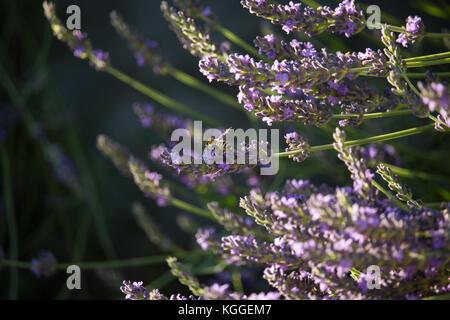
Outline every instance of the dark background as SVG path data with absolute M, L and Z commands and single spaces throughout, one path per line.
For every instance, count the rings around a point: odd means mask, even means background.
M 155 255 L 162 252 L 146 239 L 130 211 L 133 201 L 141 201 L 166 234 L 181 246 L 195 248 L 192 234 L 183 232 L 176 222 L 177 216 L 184 213 L 174 207 L 160 208 L 145 198 L 131 180 L 121 176 L 111 163 L 96 148 L 97 134 L 106 134 L 126 146 L 140 157 L 146 158 L 151 146 L 164 141 L 151 130 L 142 128 L 131 106 L 136 102 L 151 102 L 148 98 L 105 73 L 94 71 L 86 61 L 75 58 L 66 45 L 55 40 L 43 14 L 41 1 L 1 1 L 1 59 L 3 67 L 20 93 L 29 92 L 25 107 L 51 143 L 57 144 L 72 161 L 82 189 L 87 196 L 81 199 L 55 177 L 53 170 L 46 159 L 42 142 L 32 137 L 8 92 L 0 87 L 0 123 L 6 133 L 6 139 L 1 141 L 11 165 L 11 177 L 18 232 L 19 260 L 29 262 L 40 250 L 51 250 L 60 262 L 74 261 L 74 251 L 85 251 L 78 257 L 83 261 L 101 261 Z M 55 1 L 60 18 L 64 19 L 66 6 L 76 4 L 82 9 L 82 30 L 88 33 L 93 45 L 110 53 L 113 66 L 175 99 L 221 120 L 233 127 L 248 128 L 246 117 L 241 113 L 222 105 L 211 98 L 175 81 L 171 78 L 154 74 L 150 68 L 138 68 L 126 44 L 115 32 L 109 21 L 109 12 L 116 10 L 145 36 L 159 42 L 164 54 L 173 65 L 207 83 L 198 70 L 198 59 L 183 50 L 174 33 L 169 30 L 159 8 L 161 1 L 79 1 Z M 65 273 L 61 271 L 47 279 L 38 279 L 26 269 L 20 269 L 18 298 L 31 299 L 97 298 L 106 299 L 123 297 L 118 288 L 122 279 L 141 280 L 147 285 L 167 271 L 167 265 L 162 263 L 145 267 L 83 272 L 83 290 L 69 293 L 65 288 Z M 429 133 L 400 141 L 410 149 L 402 155 L 405 167 L 430 172 L 442 179 L 438 190 L 426 181 L 408 180 L 417 195 L 427 202 L 450 200 L 445 181 L 448 177 L 448 139 L 441 135 Z M 281 33 L 281 29 L 249 14 L 237 0 L 207 1 L 225 26 L 250 43 L 257 36 L 271 30 Z M 438 32 L 448 25 L 449 10 L 444 1 L 370 1 L 387 13 L 400 19 L 399 26 L 408 15 L 420 15 L 430 31 Z M 343 165 L 336 161 L 333 151 L 317 155 L 320 161 L 310 160 L 301 165 L 284 162 L 286 177 L 310 178 L 319 183 L 341 184 L 349 181 Z M 367 47 L 381 47 L 379 43 L 369 41 L 372 33 L 367 31 L 353 38 L 323 36 L 317 37 L 330 51 L 363 50 Z M 391 120 L 374 120 L 358 129 L 367 133 L 378 134 L 415 126 L 427 122 L 413 117 Z M 0 193 L 0 244 L 8 257 L 8 231 L 4 201 L 5 185 L 3 172 Z M 441 52 L 449 49 L 439 40 L 427 40 L 405 52 L 405 56 Z M 332 135 L 323 135 L 320 129 L 301 126 L 301 132 L 310 137 L 314 144 L 329 143 Z M 0 266 L 0 298 L 9 298 L 9 270 Z M 105 228 L 114 248 L 115 256 L 110 255 L 99 240 L 99 224 Z M 173 281 L 163 288 L 163 293 L 188 292 Z M 225 200 L 235 211 L 240 195 L 229 195 Z M 222 85 L 213 85 L 235 96 L 235 89 Z M 78 231 L 87 226 L 86 237 Z M 373 85 L 382 88 L 381 83 L 374 81 Z M 215 34 L 215 39 L 222 40 L 221 34 Z M 187 194 L 188 201 L 196 198 Z M 328 1 L 333 8 L 337 2 Z M 208 195 L 214 200 L 222 197 Z

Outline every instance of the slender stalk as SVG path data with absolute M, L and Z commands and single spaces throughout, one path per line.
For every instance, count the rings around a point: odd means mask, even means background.
M 66 270 L 68 266 L 72 265 L 76 265 L 85 270 L 98 269 L 115 269 L 131 267 L 137 267 L 146 266 L 154 264 L 165 263 L 166 261 L 167 255 L 157 255 L 155 256 L 141 257 L 125 259 L 104 261 L 84 262 L 62 262 L 57 264 L 57 269 L 62 270 Z M 5 260 L 2 265 L 13 268 L 29 269 L 31 266 L 31 262 L 26 262 L 14 260 Z M 188 251 L 172 254 L 180 258 L 199 256 L 207 255 L 207 252 L 200 250 L 196 250 L 194 251 Z
M 204 21 L 212 26 L 218 31 L 223 34 L 226 38 L 248 52 L 252 55 L 257 57 L 263 60 L 268 61 L 266 57 L 259 55 L 258 51 L 234 33 L 228 29 L 217 23 L 205 16 L 202 15 L 198 17 L 200 18 Z
M 425 37 L 434 38 L 450 38 L 450 34 L 446 33 L 431 33 L 427 32 L 425 36 Z
M 228 94 L 221 92 L 221 91 L 203 83 L 197 79 L 186 73 L 182 71 L 172 67 L 170 67 L 168 71 L 171 76 L 177 80 L 185 84 L 201 91 L 220 101 L 225 104 L 243 112 L 243 109 L 238 102 L 237 104 L 236 98 Z
M 349 147 L 379 142 L 400 138 L 421 133 L 432 130 L 434 127 L 434 123 L 420 127 L 412 128 L 395 132 L 371 137 L 367 138 L 349 141 L 345 141 L 344 145 Z M 330 150 L 334 149 L 333 144 L 326 144 L 328 145 L 323 145 L 311 147 L 310 150 L 312 152 Z M 287 152 L 277 153 L 272 156 L 277 157 L 287 157 L 291 155 L 296 155 L 302 152 L 302 150 L 295 150 Z
M 450 51 L 446 52 L 436 54 L 421 56 L 409 58 L 404 59 L 404 61 L 409 62 L 418 61 L 433 60 L 450 57 Z
M 425 37 L 434 38 L 450 38 L 450 34 L 446 33 L 433 33 L 427 32 L 425 35 Z M 408 34 L 408 33 L 404 27 L 400 27 L 391 25 L 388 25 L 388 30 L 395 32 Z M 377 24 L 373 26 L 378 29 L 381 29 L 382 24 Z
M 406 76 L 410 78 L 426 78 L 427 76 L 427 74 L 425 73 L 406 73 Z M 436 76 L 441 78 L 450 77 L 450 72 L 434 72 L 433 75 L 437 75 Z
M 179 208 L 187 211 L 201 216 L 207 218 L 214 220 L 213 216 L 210 213 L 210 212 L 204 209 L 195 206 L 176 198 L 172 198 L 170 203 L 175 206 Z
M 395 197 L 392 193 L 384 188 L 374 180 L 372 180 L 372 185 L 374 186 L 384 194 L 390 199 L 394 201 L 398 206 L 409 212 L 411 212 L 409 208 L 402 202 Z
M 7 222 L 8 226 L 9 248 L 9 254 L 11 259 L 18 259 L 19 246 L 18 242 L 15 212 L 11 176 L 10 162 L 5 145 L 2 143 L 0 146 L 2 170 L 4 194 L 4 199 Z M 9 299 L 17 299 L 19 280 L 18 272 L 17 268 L 11 268 L 10 272 L 9 287 Z
M 371 119 L 382 118 L 398 116 L 407 115 L 412 113 L 412 110 L 396 110 L 398 111 L 385 112 L 371 113 L 365 114 L 363 115 L 363 119 Z M 346 114 L 334 114 L 331 118 L 338 119 L 358 118 L 360 115 L 354 114 L 344 115 Z
M 427 61 L 419 61 L 407 62 L 406 66 L 408 67 L 406 68 L 414 68 L 430 66 L 446 64 L 450 63 L 450 58 L 442 58 L 444 59 L 439 59 Z
M 440 59 L 431 60 L 419 61 L 408 61 L 405 59 L 406 64 L 407 68 L 416 68 L 429 66 L 446 64 L 450 63 L 450 58 L 444 58 Z M 370 67 L 361 67 L 357 68 L 353 68 L 349 69 L 349 73 L 361 73 L 362 76 L 364 76 L 366 72 L 370 71 Z
M 417 96 L 422 98 L 422 95 L 410 80 L 406 75 L 405 73 L 401 73 L 402 77 L 403 77 L 410 87 L 414 92 Z
M 132 78 L 111 66 L 107 65 L 103 70 L 107 72 L 128 85 L 159 103 L 169 108 L 173 109 L 186 115 L 194 119 L 202 120 L 211 125 L 215 127 L 220 127 L 221 125 L 219 122 L 205 115 L 190 108 L 183 104 L 178 102 L 167 96 L 155 90 Z

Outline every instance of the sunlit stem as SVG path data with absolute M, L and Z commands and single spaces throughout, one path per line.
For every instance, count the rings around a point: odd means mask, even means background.
M 421 133 L 432 130 L 434 127 L 434 123 L 420 127 L 412 128 L 395 132 L 371 137 L 357 140 L 347 141 L 344 144 L 344 146 L 349 147 L 373 143 L 381 142 L 404 137 Z M 328 145 L 323 145 L 311 147 L 310 150 L 312 152 L 330 150 L 334 149 L 333 144 L 326 144 Z M 291 155 L 296 155 L 300 154 L 303 150 L 296 150 L 292 151 L 279 153 L 272 155 L 275 157 L 287 157 Z
M 182 71 L 172 67 L 170 67 L 168 71 L 170 75 L 179 81 L 191 87 L 199 90 L 220 101 L 225 104 L 234 108 L 241 111 L 244 109 L 237 103 L 236 98 L 210 86 L 202 82 L 196 78 Z
M 127 84 L 160 104 L 179 112 L 184 114 L 190 117 L 195 120 L 202 120 L 211 125 L 215 127 L 220 127 L 221 125 L 219 122 L 199 112 L 198 112 L 179 102 L 174 100 L 173 99 L 142 83 L 132 78 L 109 65 L 102 69 L 115 77 L 121 81 Z
M 214 27 L 215 29 L 221 33 L 229 40 L 238 46 L 250 53 L 250 54 L 263 60 L 268 61 L 266 57 L 260 55 L 257 50 L 242 39 L 234 33 L 228 29 L 217 23 L 205 16 L 201 15 L 202 16 L 198 16 L 207 23 Z

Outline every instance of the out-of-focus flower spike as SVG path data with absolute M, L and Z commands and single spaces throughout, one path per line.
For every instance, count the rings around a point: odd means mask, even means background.
M 165 206 L 169 204 L 171 200 L 172 196 L 169 188 L 167 184 L 162 180 L 162 176 L 158 173 L 154 172 L 150 172 L 143 163 L 139 160 L 133 157 L 128 160 L 129 169 L 133 177 L 135 182 L 141 190 L 145 195 L 152 198 L 156 200 L 159 206 Z
M 33 258 L 31 262 L 31 266 L 30 268 L 33 274 L 35 274 L 38 278 L 45 277 L 49 277 L 55 273 L 57 269 L 57 263 L 56 259 L 52 253 L 48 251 L 44 251 L 40 253 L 39 253 L 37 258 Z
M 118 143 L 114 141 L 105 135 L 99 135 L 97 138 L 97 148 L 106 156 L 111 159 L 111 160 L 119 171 L 126 176 L 131 176 L 130 170 L 128 164 L 131 155 L 127 149 L 126 149 Z
M 152 67 L 155 73 L 164 74 L 167 72 L 168 63 L 162 55 L 157 42 L 147 39 L 143 37 L 123 20 L 122 16 L 117 13 L 114 10 L 110 15 L 111 23 L 119 35 L 126 40 L 130 48 L 133 52 L 139 67 L 148 66 Z
M 97 70 L 103 70 L 110 62 L 110 58 L 108 53 L 98 49 L 94 49 L 86 34 L 78 30 L 69 31 L 62 23 L 56 14 L 55 6 L 53 2 L 44 1 L 43 3 L 44 13 L 51 26 L 55 36 L 61 41 L 66 43 L 73 52 L 76 57 L 83 59 L 89 59 L 93 67 Z
M 164 234 L 156 224 L 151 218 L 141 203 L 133 203 L 132 210 L 135 217 L 139 226 L 143 229 L 151 243 L 155 245 L 163 251 L 169 251 L 175 247 L 172 241 L 166 236 Z

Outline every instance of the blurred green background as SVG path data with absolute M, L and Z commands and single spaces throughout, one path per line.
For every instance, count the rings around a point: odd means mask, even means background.
M 0 244 L 8 259 L 11 237 L 7 216 L 8 198 L 13 200 L 17 234 L 18 260 L 28 262 L 42 250 L 51 250 L 60 262 L 103 261 L 165 254 L 147 239 L 146 235 L 137 224 L 131 209 L 133 203 L 139 201 L 168 236 L 182 248 L 196 249 L 194 236 L 180 227 L 179 217 L 185 215 L 201 226 L 209 223 L 172 207 L 160 208 L 143 196 L 133 181 L 122 176 L 96 148 L 97 134 L 106 134 L 127 147 L 137 156 L 146 159 L 151 146 L 165 141 L 151 130 L 142 128 L 132 109 L 133 102 L 153 102 L 105 73 L 95 71 L 84 61 L 75 58 L 68 48 L 54 38 L 43 14 L 41 1 L 7 0 L 0 3 L 2 84 L 0 88 L 0 126 L 2 161 L 0 192 Z M 87 32 L 94 46 L 110 52 L 112 65 L 146 84 L 191 107 L 206 113 L 235 128 L 249 128 L 246 116 L 168 77 L 154 74 L 150 68 L 139 68 L 126 44 L 115 32 L 109 21 L 109 14 L 113 9 L 122 14 L 124 19 L 144 35 L 160 44 L 163 53 L 173 65 L 207 83 L 206 79 L 198 72 L 198 60 L 182 48 L 173 32 L 169 30 L 159 8 L 160 1 L 133 0 L 129 1 L 71 1 L 56 1 L 59 17 L 65 18 L 65 8 L 73 3 L 81 7 L 82 31 Z M 119 289 L 122 279 L 141 280 L 146 284 L 163 287 L 164 293 L 187 292 L 168 273 L 165 262 L 145 266 L 111 269 L 85 270 L 82 275 L 82 290 L 68 291 L 65 286 L 66 274 L 60 270 L 52 277 L 39 279 L 25 268 L 18 269 L 17 293 L 11 293 L 9 268 L 0 266 L 0 298 L 51 299 L 105 299 L 124 298 Z M 417 197 L 427 202 L 450 201 L 448 189 L 449 165 L 449 138 L 441 134 L 428 134 L 404 139 L 394 143 L 403 159 L 403 167 L 430 174 L 424 179 L 406 179 Z M 275 188 L 286 178 L 310 178 L 318 183 L 341 184 L 350 182 L 345 168 L 331 151 L 318 154 L 301 165 L 284 160 L 278 177 L 266 179 L 264 187 Z M 248 13 L 237 0 L 206 0 L 223 24 L 249 43 L 258 35 L 273 32 L 281 33 L 281 28 L 271 25 Z M 429 31 L 438 32 L 448 26 L 450 11 L 445 1 L 369 1 L 378 4 L 384 12 L 399 19 L 395 24 L 400 25 L 408 15 L 421 15 Z M 349 39 L 342 36 L 321 35 L 316 39 L 330 51 L 357 51 L 382 46 L 370 31 Z M 426 121 L 410 116 L 388 120 L 370 120 L 349 133 L 350 139 L 399 130 L 422 124 Z M 218 200 L 232 209 L 238 210 L 239 197 L 246 194 L 234 192 L 225 198 L 204 187 L 197 192 L 184 190 L 181 197 L 203 207 L 207 201 Z M 405 57 L 445 51 L 449 45 L 439 40 L 427 40 L 405 52 Z M 71 169 L 76 178 L 70 187 L 59 179 L 51 160 L 60 152 L 69 159 L 61 161 Z M 298 126 L 297 130 L 310 138 L 313 145 L 331 142 L 331 134 L 321 128 Z M 211 84 L 235 96 L 237 90 L 220 84 Z M 383 91 L 384 82 L 371 81 L 372 85 Z M 213 264 L 215 260 L 204 259 L 203 264 Z M 260 270 L 253 270 L 255 278 L 260 278 Z M 223 40 L 221 34 L 214 34 L 214 39 Z M 333 8 L 338 1 L 326 1 Z M 435 71 L 446 71 L 445 67 L 435 67 Z M 205 276 L 204 281 L 208 282 L 211 276 Z

